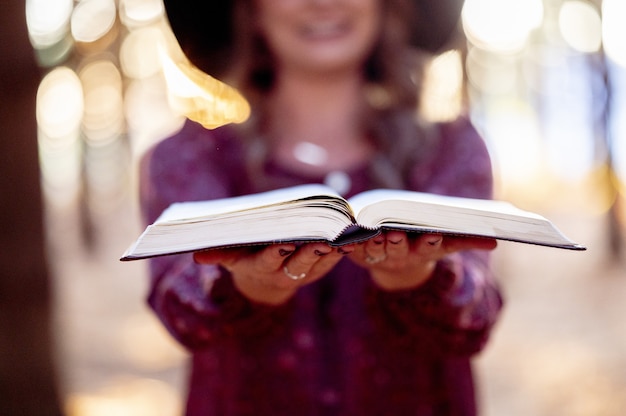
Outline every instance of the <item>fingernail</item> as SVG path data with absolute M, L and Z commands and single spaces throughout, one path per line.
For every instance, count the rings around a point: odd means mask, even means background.
M 314 254 L 321 257 L 322 256 L 324 256 L 330 253 L 328 252 L 323 252 L 317 249 L 315 251 L 314 249 Z
M 341 247 L 339 247 L 337 251 L 339 252 L 337 253 L 344 255 L 349 254 L 353 252 L 353 249 L 348 249 Z
M 394 245 L 400 244 L 403 240 L 404 239 L 400 239 L 398 240 L 388 240 L 388 242 Z
M 441 244 L 442 238 L 438 238 L 440 239 L 432 240 L 428 241 L 428 244 L 432 246 L 438 245 L 440 242 Z
M 293 253 L 293 250 L 289 250 L 283 249 L 282 248 L 278 251 L 280 256 L 285 257 Z

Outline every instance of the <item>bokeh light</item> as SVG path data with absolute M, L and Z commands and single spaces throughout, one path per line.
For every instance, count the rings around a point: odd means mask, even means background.
M 434 58 L 428 67 L 425 76 L 424 88 L 422 94 L 420 107 L 423 116 L 427 119 L 433 121 L 447 121 L 452 120 L 459 116 L 462 110 L 463 98 L 463 85 L 464 81 L 462 57 L 458 50 L 450 50 Z
M 545 161 L 539 121 L 536 114 L 527 102 L 518 99 L 502 98 L 494 101 L 486 109 L 485 117 L 491 121 L 483 127 L 485 131 L 485 137 L 494 156 L 495 166 L 499 183 L 499 193 L 507 195 L 510 190 L 524 188 L 542 183 L 540 179 L 545 173 Z
M 40 162 L 42 174 L 44 191 L 52 202 L 63 204 L 69 203 L 77 197 L 80 186 L 81 160 L 80 154 L 81 148 L 79 139 L 80 133 L 80 127 L 84 106 L 82 86 L 78 77 L 70 68 L 62 66 L 54 69 L 43 78 L 38 89 L 36 103 L 36 115 L 39 133 Z
M 143 26 L 161 21 L 164 15 L 164 8 L 162 0 L 119 0 L 119 13 L 120 19 L 126 28 L 131 30 Z
M 152 145 L 163 137 L 172 134 L 181 128 L 184 122 L 184 115 L 175 114 L 169 104 L 163 77 L 156 76 L 147 79 L 130 81 L 125 91 L 124 104 L 124 109 L 133 157 L 137 159 Z
M 626 67 L 626 26 L 624 23 L 626 20 L 626 3 L 622 0 L 603 0 L 602 5 L 602 32 L 605 52 L 609 57 L 620 65 Z
M 93 42 L 101 38 L 113 28 L 116 20 L 117 12 L 115 4 L 113 0 L 83 0 L 76 5 L 72 14 L 71 21 L 71 33 L 76 42 Z
M 72 0 L 26 0 L 25 5 L 26 19 L 30 40 L 35 52 L 35 55 L 40 65 L 44 67 L 51 67 L 61 63 L 68 58 L 73 48 L 74 43 L 69 33 L 69 28 L 70 18 L 73 8 L 73 4 Z
M 100 142 L 105 142 L 116 138 L 123 134 L 125 130 L 123 108 L 123 91 L 122 78 L 118 69 L 111 60 L 103 59 L 90 62 L 80 70 L 79 78 L 83 86 L 85 105 L 82 122 L 83 131 L 88 142 L 96 145 Z
M 602 43 L 602 21 L 598 10 L 591 4 L 585 1 L 579 0 L 571 0 L 563 2 L 559 14 L 559 27 L 565 41 L 574 49 L 580 52 L 587 53 L 597 52 L 600 48 Z
M 35 49 L 40 49 L 48 47 L 55 44 L 63 39 L 68 34 L 70 17 L 73 10 L 73 0 L 26 0 L 25 4 L 26 20 L 31 41 Z
M 58 67 L 45 76 L 40 85 L 38 91 L 36 116 L 39 127 L 44 134 L 52 139 L 61 139 L 77 132 L 82 119 L 84 106 L 82 85 L 74 71 L 67 67 Z
M 476 45 L 485 49 L 497 51 L 503 53 L 512 53 L 523 48 L 531 32 L 540 26 L 543 18 L 543 4 L 541 0 L 466 0 L 462 15 L 463 23 L 466 35 L 470 41 Z
M 158 48 L 164 41 L 164 36 L 162 30 L 157 27 L 152 27 L 148 26 L 134 30 L 125 38 L 122 44 L 119 55 L 121 68 L 123 72 L 128 78 L 139 79 L 147 78 L 158 73 L 161 69 L 161 65 L 159 59 Z
M 518 64 L 515 58 L 507 54 L 501 55 L 492 53 L 476 47 L 472 47 L 468 52 L 465 64 L 468 81 L 471 87 L 482 96 L 498 96 L 510 94 L 514 94 L 520 81 L 519 77 Z

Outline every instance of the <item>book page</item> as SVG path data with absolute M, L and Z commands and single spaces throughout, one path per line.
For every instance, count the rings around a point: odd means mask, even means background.
M 398 190 L 376 190 L 359 195 L 350 200 L 357 215 L 358 223 L 371 228 L 379 227 L 424 232 L 437 232 L 460 235 L 480 236 L 505 240 L 576 249 L 584 248 L 565 237 L 549 220 L 538 214 L 520 209 L 508 202 L 446 196 Z
M 123 259 L 129 260 L 160 255 L 186 252 L 209 248 L 258 244 L 271 244 L 289 241 L 333 241 L 346 229 L 354 224 L 354 218 L 346 200 L 325 186 L 319 185 L 306 185 L 298 187 L 218 200 L 181 202 L 171 205 L 156 222 L 147 227 L 131 248 L 124 254 Z
M 365 207 L 379 202 L 392 200 L 405 201 L 463 209 L 470 209 L 486 211 L 496 214 L 501 214 L 516 215 L 531 218 L 542 218 L 537 214 L 522 210 L 516 207 L 511 203 L 503 201 L 468 198 L 400 190 L 388 189 L 379 189 L 375 190 L 367 191 L 350 198 L 349 202 L 357 217 L 360 211 Z
M 317 184 L 311 184 L 265 192 L 217 200 L 184 202 L 172 204 L 169 208 L 165 210 L 155 223 L 162 224 L 167 223 L 186 222 L 196 219 L 200 219 L 231 212 L 237 212 L 292 203 L 308 199 L 312 197 L 327 197 L 328 200 L 343 199 L 330 188 Z

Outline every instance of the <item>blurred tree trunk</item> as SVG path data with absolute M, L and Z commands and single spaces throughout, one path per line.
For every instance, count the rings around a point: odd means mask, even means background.
M 50 290 L 45 252 L 35 113 L 36 90 L 40 76 L 28 38 L 25 20 L 25 2 L 21 0 L 3 0 L 0 16 L 0 188 L 1 195 L 0 212 L 0 415 L 61 415 L 57 389 L 51 339 Z

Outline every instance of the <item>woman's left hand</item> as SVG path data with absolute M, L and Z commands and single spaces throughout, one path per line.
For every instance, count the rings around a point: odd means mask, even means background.
M 452 253 L 469 249 L 492 250 L 497 246 L 497 240 L 486 238 L 460 237 L 437 234 L 423 234 L 416 237 L 401 231 L 387 231 L 357 246 L 349 258 L 354 262 L 368 269 L 373 279 L 378 286 L 385 290 L 391 291 L 415 288 L 426 282 L 433 274 L 437 261 Z

